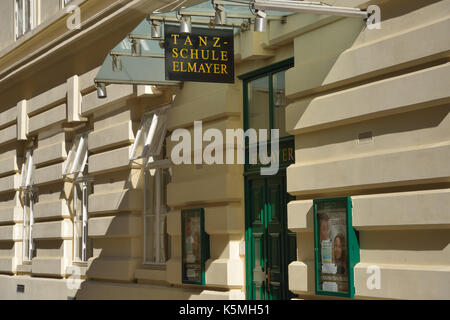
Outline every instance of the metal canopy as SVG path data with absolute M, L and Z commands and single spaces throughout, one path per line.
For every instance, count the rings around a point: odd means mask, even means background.
M 180 82 L 165 80 L 164 59 L 164 50 L 160 48 L 158 40 L 139 40 L 141 47 L 141 56 L 132 56 L 132 39 L 127 37 L 114 47 L 106 58 L 95 79 L 96 83 L 136 84 L 153 85 L 176 85 Z M 148 36 L 150 28 L 150 23 L 145 19 L 131 32 L 134 35 Z M 119 54 L 122 67 L 120 71 L 113 70 L 113 54 Z M 131 56 L 121 56 L 123 55 L 129 55 Z
M 161 25 L 161 34 L 164 35 L 164 23 L 177 23 L 177 11 L 161 13 L 152 13 L 145 19 L 124 39 L 111 50 L 100 69 L 95 79 L 95 83 L 118 84 L 157 85 L 172 86 L 181 84 L 177 81 L 171 81 L 165 80 L 164 50 L 160 46 L 160 42 L 164 39 L 151 39 L 150 35 L 151 25 L 150 19 L 154 18 L 163 22 Z M 212 26 L 217 29 L 234 29 L 236 33 L 240 32 L 243 22 L 247 22 L 254 17 L 248 5 L 227 5 L 224 1 L 224 7 L 227 13 L 227 25 Z M 192 26 L 210 28 L 210 19 L 214 19 L 215 11 L 211 1 L 206 1 L 190 7 L 180 9 L 179 14 L 185 14 L 192 15 Z M 280 20 L 293 13 L 267 10 L 268 20 Z M 139 41 L 141 50 L 141 54 L 137 56 L 133 56 L 132 49 L 132 40 Z M 121 68 L 114 70 L 113 65 L 113 55 L 119 56 Z

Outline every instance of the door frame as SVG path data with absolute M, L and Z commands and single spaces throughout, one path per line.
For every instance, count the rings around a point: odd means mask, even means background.
M 281 71 L 291 69 L 294 65 L 294 58 L 290 58 L 271 65 L 238 76 L 239 79 L 243 81 L 243 119 L 244 131 L 248 130 L 249 119 L 248 118 L 248 96 L 249 98 L 248 87 L 249 82 L 269 75 L 269 119 L 270 129 L 273 129 L 273 111 L 274 107 L 273 98 L 273 75 Z M 248 165 L 244 165 L 244 186 L 245 208 L 245 247 L 246 257 L 245 261 L 246 293 L 246 300 L 253 300 L 251 287 L 253 278 L 252 279 L 251 261 L 253 261 L 254 251 L 251 245 L 251 238 L 252 234 L 251 230 L 251 222 L 249 222 L 250 209 L 249 192 L 249 178 L 259 175 L 259 167 L 254 167 L 250 168 Z M 283 176 L 286 180 L 286 167 L 280 167 L 277 176 Z M 293 141 L 294 137 L 288 136 L 289 137 L 280 138 L 280 142 L 284 141 L 288 142 Z M 287 284 L 288 282 L 288 277 L 287 274 L 283 276 Z M 248 257 L 250 254 L 250 260 Z
M 250 195 L 250 181 L 263 180 L 265 185 L 264 191 L 266 202 L 268 199 L 268 190 L 266 181 L 272 178 L 277 178 L 286 179 L 286 170 L 282 169 L 277 175 L 264 177 L 252 172 L 244 177 L 245 181 L 244 185 L 245 189 L 245 245 L 246 259 L 245 263 L 246 273 L 246 300 L 254 300 L 252 287 L 253 281 L 253 261 L 255 261 L 255 254 L 253 246 L 252 237 L 253 233 L 250 206 L 251 208 Z M 283 195 L 283 201 L 285 204 L 282 213 L 285 217 L 279 222 L 282 224 L 283 232 L 282 244 L 284 249 L 283 260 L 280 266 L 282 268 L 280 281 L 283 283 L 283 291 L 282 295 L 285 299 L 289 298 L 288 281 L 288 264 L 292 261 L 290 260 L 289 231 L 287 228 L 287 212 L 288 194 L 286 191 Z M 268 242 L 265 247 L 266 249 L 270 248 Z

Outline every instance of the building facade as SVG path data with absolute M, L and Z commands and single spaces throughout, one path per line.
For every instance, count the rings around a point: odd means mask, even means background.
M 331 4 L 364 8 L 377 4 L 381 10 L 381 29 L 369 29 L 362 19 L 300 13 L 269 21 L 266 33 L 238 29 L 234 34 L 235 82 L 231 84 L 190 82 L 147 85 L 108 84 L 106 98 L 99 98 L 95 80 L 111 50 L 145 19 L 147 14 L 175 2 L 163 0 L 10 0 L 1 2 L 0 69 L 0 299 L 327 299 L 329 295 L 318 293 L 318 225 L 315 217 L 323 199 L 349 199 L 348 255 L 355 258 L 348 273 L 352 299 L 450 299 L 450 37 L 450 4 L 448 0 L 363 0 L 327 1 Z M 202 121 L 202 130 L 217 129 L 225 136 L 228 129 L 280 129 L 280 169 L 276 175 L 261 176 L 258 165 L 227 164 L 173 164 L 169 158 L 177 143 L 171 137 L 177 129 L 185 129 L 194 136 L 194 121 Z M 185 266 L 186 240 L 194 226 L 182 218 L 197 212 L 202 234 L 202 270 L 191 271 L 203 277 L 199 282 L 185 280 L 191 277 Z M 224 141 L 223 150 L 231 149 Z

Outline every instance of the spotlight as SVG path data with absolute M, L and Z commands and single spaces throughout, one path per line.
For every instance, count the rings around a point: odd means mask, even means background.
M 255 21 L 254 30 L 256 32 L 266 32 L 267 27 L 267 23 L 266 14 L 263 10 L 257 10 L 256 13 L 256 17 Z
M 112 68 L 113 72 L 121 72 L 122 70 L 122 64 L 121 57 L 117 55 L 112 55 Z
M 215 8 L 215 17 L 214 21 L 216 25 L 222 25 L 226 24 L 226 13 L 225 9 L 223 5 L 216 5 Z
M 181 17 L 180 26 L 180 33 L 183 34 L 190 34 L 191 32 L 191 16 L 183 16 Z
M 132 55 L 135 56 L 140 56 L 141 54 L 141 43 L 139 39 L 132 39 Z
M 105 83 L 96 83 L 97 90 L 97 94 L 99 99 L 103 99 L 107 98 L 107 94 L 106 87 Z
M 151 37 L 154 38 L 160 38 L 161 36 L 161 21 L 151 20 Z

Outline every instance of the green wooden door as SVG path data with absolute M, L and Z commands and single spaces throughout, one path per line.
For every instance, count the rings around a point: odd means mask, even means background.
M 288 280 L 287 275 L 289 263 L 296 259 L 296 250 L 295 233 L 287 231 L 287 203 L 291 198 L 286 191 L 286 180 L 284 175 L 270 177 L 256 176 L 252 178 L 247 178 L 247 253 L 247 298 L 257 300 L 278 300 L 289 299 L 292 295 L 288 289 Z

